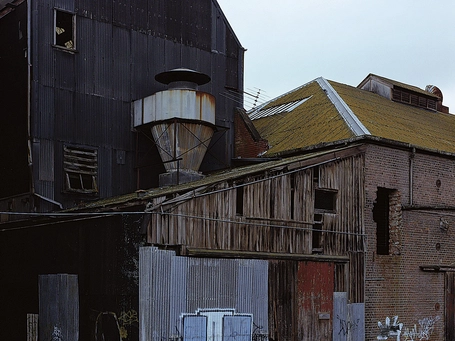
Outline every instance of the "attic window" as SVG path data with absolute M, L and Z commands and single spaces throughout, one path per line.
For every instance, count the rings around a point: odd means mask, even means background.
M 64 161 L 65 187 L 66 191 L 89 194 L 98 192 L 97 185 L 97 150 L 93 149 L 78 147 L 64 146 Z
M 68 49 L 75 50 L 76 47 L 75 42 L 75 14 L 56 9 L 54 11 L 54 46 Z

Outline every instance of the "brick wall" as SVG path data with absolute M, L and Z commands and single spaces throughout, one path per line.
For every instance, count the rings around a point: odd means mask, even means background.
M 444 272 L 425 272 L 420 269 L 420 265 L 437 264 L 448 265 L 455 262 L 455 213 L 448 210 L 440 210 L 441 206 L 455 206 L 455 182 L 454 171 L 455 161 L 451 159 L 417 153 L 413 155 L 412 151 L 401 151 L 380 146 L 370 145 L 367 150 L 365 161 L 365 194 L 366 262 L 365 302 L 366 306 L 366 340 L 375 340 L 378 333 L 377 322 L 396 315 L 405 327 L 413 327 L 422 318 L 438 316 L 442 319 L 437 322 L 430 340 L 444 340 L 444 319 L 445 303 Z M 376 255 L 376 223 L 373 218 L 373 209 L 378 187 L 391 189 L 389 218 L 390 222 L 390 255 Z M 410 187 L 410 171 L 412 167 L 412 191 Z M 449 228 L 443 230 L 441 226 Z
M 240 108 L 235 115 L 235 119 L 234 123 L 235 127 L 235 151 L 234 156 L 237 158 L 255 158 L 266 151 L 268 149 L 268 145 L 267 140 L 262 139 L 259 135 L 249 119 L 244 112 L 243 113 Z

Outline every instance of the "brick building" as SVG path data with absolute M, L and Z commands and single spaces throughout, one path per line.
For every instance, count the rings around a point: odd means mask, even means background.
M 455 232 L 453 228 L 455 203 L 454 171 L 455 161 L 455 118 L 442 103 L 442 93 L 436 86 L 427 86 L 425 90 L 385 78 L 369 74 L 357 88 L 319 78 L 285 94 L 251 111 L 249 115 L 261 136 L 269 141 L 270 148 L 264 156 L 283 157 L 312 150 L 356 143 L 362 143 L 365 147 L 363 188 L 365 200 L 362 204 L 365 238 L 365 291 L 366 339 L 375 339 L 379 332 L 377 322 L 397 315 L 404 325 L 402 333 L 416 324 L 418 332 L 420 323 L 428 328 L 434 327 L 432 339 L 454 340 L 454 292 Z

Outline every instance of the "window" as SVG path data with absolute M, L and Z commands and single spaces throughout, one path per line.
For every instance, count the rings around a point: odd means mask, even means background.
M 244 189 L 243 185 L 240 185 L 240 186 L 236 188 L 236 214 L 241 216 L 242 214 L 243 216 L 243 201 Z
M 295 191 L 296 193 L 295 186 L 295 179 L 296 175 L 295 173 L 291 173 L 290 176 L 290 213 L 291 219 L 292 221 L 295 217 L 294 213 L 295 205 Z
M 376 234 L 376 251 L 378 255 L 389 255 L 389 210 L 390 212 L 389 203 L 389 190 L 382 188 L 378 188 L 376 201 L 374 205 L 373 212 L 373 218 L 377 225 Z
M 336 211 L 336 197 L 337 191 L 333 190 L 328 190 L 319 189 L 315 190 L 315 210 L 316 212 L 335 213 Z
M 98 192 L 97 183 L 97 150 L 88 148 L 64 146 L 64 162 L 65 184 L 65 189 L 70 192 L 85 193 L 89 194 Z
M 75 15 L 71 13 L 55 9 L 54 12 L 54 24 L 55 28 L 54 33 L 54 46 L 56 46 L 73 50 L 76 48 L 75 41 Z

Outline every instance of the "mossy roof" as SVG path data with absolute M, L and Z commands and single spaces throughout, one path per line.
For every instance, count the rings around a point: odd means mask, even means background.
M 362 124 L 368 129 L 369 135 L 376 138 L 404 143 L 420 148 L 447 153 L 455 153 L 455 115 L 429 110 L 395 102 L 371 92 L 337 82 L 329 81 L 334 91 Z M 319 82 L 315 80 L 269 102 L 260 110 L 283 104 L 289 101 L 310 97 L 308 100 L 290 112 L 272 115 L 254 120 L 253 122 L 262 137 L 268 140 L 270 147 L 265 156 L 283 155 L 287 152 L 298 150 L 311 146 L 339 141 L 356 137 L 355 133 L 348 126 L 335 105 L 331 101 L 326 92 L 321 87 Z

